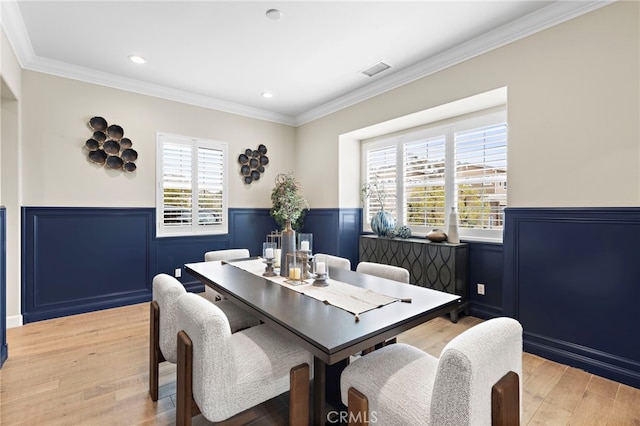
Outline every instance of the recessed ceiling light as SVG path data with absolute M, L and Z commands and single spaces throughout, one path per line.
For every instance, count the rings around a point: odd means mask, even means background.
M 128 58 L 133 62 L 137 64 L 142 64 L 146 63 L 146 61 L 144 57 L 137 55 L 130 55 Z
M 269 19 L 274 20 L 278 20 L 282 18 L 283 17 L 283 13 L 280 10 L 276 9 L 270 9 L 266 11 L 266 15 Z
M 267 98 L 272 98 L 273 96 L 273 94 L 269 92 L 263 92 L 262 95 L 262 97 Z

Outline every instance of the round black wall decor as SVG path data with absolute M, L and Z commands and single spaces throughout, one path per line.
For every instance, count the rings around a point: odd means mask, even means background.
M 128 172 L 133 172 L 137 168 L 135 162 L 138 158 L 138 154 L 132 147 L 132 141 L 128 138 L 124 138 L 124 130 L 121 126 L 113 124 L 109 125 L 103 117 L 95 117 L 90 119 L 87 124 L 89 128 L 93 133 L 90 138 L 86 140 L 85 147 L 88 151 L 88 159 L 92 162 L 103 166 L 108 169 L 121 170 Z
M 267 151 L 266 145 L 260 144 L 257 150 L 246 149 L 238 158 L 238 162 L 240 165 L 240 173 L 243 178 L 245 184 L 249 184 L 260 179 L 261 175 L 265 170 L 265 166 L 269 164 L 269 159 L 266 155 Z

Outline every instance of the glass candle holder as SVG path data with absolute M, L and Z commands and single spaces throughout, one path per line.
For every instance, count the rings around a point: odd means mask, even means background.
M 313 285 L 318 286 L 324 286 L 328 285 L 328 281 L 329 275 L 328 265 L 324 259 L 318 259 L 314 258 L 312 266 L 313 268 L 313 274 L 315 278 Z
M 277 244 L 273 242 L 263 242 L 263 254 L 262 256 L 266 264 L 265 269 L 263 276 L 271 277 L 276 275 L 274 271 L 274 265 L 276 258 Z
M 275 242 L 263 242 L 263 252 L 262 256 L 264 259 L 271 260 L 273 261 L 276 257 L 277 243 Z
M 298 250 L 310 254 L 312 253 L 313 234 L 309 233 L 300 233 L 299 235 Z
M 292 253 L 286 253 L 286 264 L 288 269 L 287 278 L 286 282 L 294 285 L 302 284 L 302 265 L 299 260 L 296 252 Z

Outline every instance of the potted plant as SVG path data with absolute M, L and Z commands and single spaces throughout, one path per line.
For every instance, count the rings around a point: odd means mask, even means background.
M 307 201 L 301 194 L 301 187 L 298 181 L 294 177 L 292 173 L 279 173 L 275 179 L 275 185 L 271 193 L 272 206 L 270 214 L 282 229 L 286 229 L 287 225 L 295 229 L 299 229 L 301 225 L 298 221 L 302 218 L 305 212 L 310 207 Z
M 380 183 L 377 178 L 364 184 L 361 189 L 361 195 L 363 203 L 368 199 L 372 199 L 378 202 L 381 208 L 372 216 L 370 224 L 372 231 L 377 235 L 382 237 L 391 236 L 395 229 L 395 219 L 390 213 L 384 210 L 385 200 L 390 196 L 381 182 Z
M 282 233 L 281 268 L 280 276 L 288 277 L 288 265 L 286 264 L 287 254 L 295 251 L 295 232 L 292 226 L 302 215 L 305 210 L 309 209 L 309 204 L 305 198 L 301 195 L 301 186 L 294 177 L 292 173 L 279 173 L 275 179 L 275 185 L 272 191 L 271 198 L 273 205 L 269 213 L 283 229 Z

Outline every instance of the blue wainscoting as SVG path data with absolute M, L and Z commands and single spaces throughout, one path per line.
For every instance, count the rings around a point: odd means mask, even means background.
M 462 241 L 469 244 L 469 291 L 470 311 L 471 315 L 485 319 L 501 316 L 503 315 L 502 303 L 503 293 L 503 245 L 500 243 L 484 243 L 468 241 Z M 477 295 L 477 283 L 485 284 L 485 295 Z
M 0 369 L 8 357 L 8 348 L 6 338 L 6 210 L 4 206 L 0 206 Z
M 574 366 L 608 378 L 640 388 L 640 349 L 638 309 L 640 300 L 640 265 L 638 254 L 638 242 L 640 238 L 640 208 L 507 208 L 505 214 L 503 309 L 505 314 L 516 318 L 523 324 L 525 350 L 553 360 Z
M 84 208 L 62 207 L 23 207 L 22 212 L 22 311 L 24 323 L 147 301 L 151 299 L 151 280 L 156 273 L 173 274 L 186 263 L 201 262 L 206 251 L 230 248 L 248 248 L 253 256 L 260 255 L 267 235 L 278 227 L 267 209 L 229 209 L 229 233 L 223 235 L 157 238 L 155 234 L 155 208 Z M 357 241 L 361 226 L 361 209 L 312 209 L 305 218 L 305 231 L 314 233 L 315 250 L 350 258 L 354 263 L 357 259 Z M 202 291 L 204 287 L 197 279 L 183 273 L 180 280 L 189 291 Z
M 154 272 L 154 209 L 24 207 L 22 213 L 22 304 L 23 322 L 27 323 L 40 320 L 140 302 L 149 300 L 151 278 Z
M 313 251 L 316 253 L 323 253 L 335 255 L 349 259 L 354 270 L 359 258 L 359 237 L 362 227 L 362 209 L 358 208 L 354 209 L 330 209 L 312 209 L 307 212 L 304 223 L 304 232 L 313 233 Z

